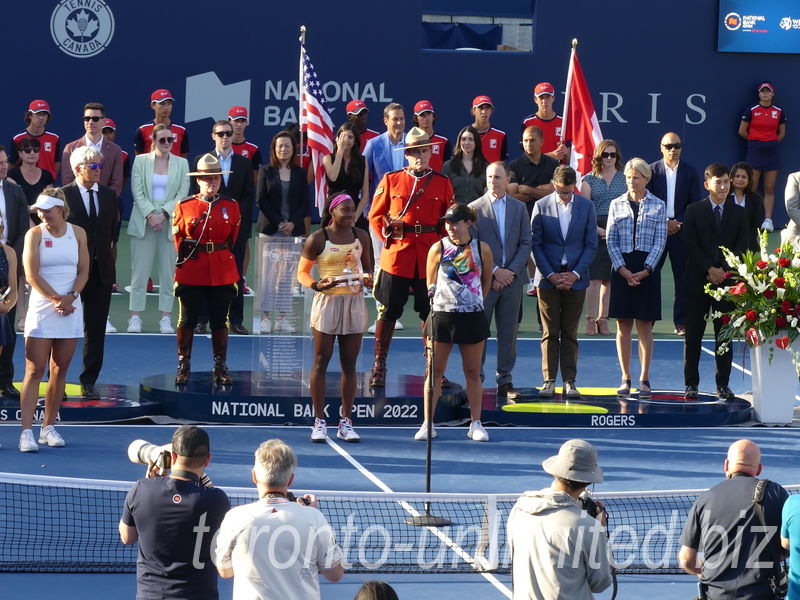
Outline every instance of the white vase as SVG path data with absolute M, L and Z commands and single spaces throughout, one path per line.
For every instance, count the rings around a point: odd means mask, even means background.
M 768 338 L 764 343 L 750 350 L 753 392 L 754 418 L 764 424 L 787 425 L 792 424 L 798 381 L 798 375 L 793 360 L 792 352 L 777 347 L 774 342 L 775 338 Z M 772 348 L 772 359 L 770 363 L 770 348 Z

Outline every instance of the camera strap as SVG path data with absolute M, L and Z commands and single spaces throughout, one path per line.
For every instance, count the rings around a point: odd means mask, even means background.
M 752 501 L 755 513 L 766 535 L 767 535 L 767 527 L 764 518 L 761 503 L 763 501 L 767 487 L 771 480 L 763 479 L 755 479 L 755 484 L 753 492 Z M 775 574 L 776 581 L 780 581 L 782 574 L 780 554 L 777 558 L 773 554 L 771 546 L 771 540 L 767 540 L 767 552 L 770 559 L 773 563 L 773 567 Z
M 186 471 L 184 470 L 172 469 L 170 473 L 171 477 L 178 477 L 191 480 L 191 481 L 200 482 L 201 480 L 200 476 L 192 472 Z

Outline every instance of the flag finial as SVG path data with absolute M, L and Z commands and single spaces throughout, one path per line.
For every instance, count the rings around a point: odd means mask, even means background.
M 573 38 L 572 42 L 572 46 L 573 50 L 575 49 L 578 43 L 578 42 L 577 38 Z
M 300 28 L 300 32 L 303 34 L 305 34 L 306 30 L 306 28 L 303 24 Z

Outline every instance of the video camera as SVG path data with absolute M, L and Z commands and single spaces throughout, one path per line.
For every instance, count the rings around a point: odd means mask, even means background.
M 145 440 L 137 439 L 130 444 L 127 451 L 129 460 L 135 464 L 148 465 L 147 478 L 170 476 L 172 465 L 172 444 L 158 445 L 153 444 Z M 213 484 L 207 474 L 203 473 L 200 479 L 200 483 L 207 487 L 213 487 Z

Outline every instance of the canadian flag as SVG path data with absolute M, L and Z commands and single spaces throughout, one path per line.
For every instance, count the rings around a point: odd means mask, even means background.
M 564 139 L 572 140 L 572 149 L 570 157 L 570 165 L 577 171 L 579 183 L 583 176 L 591 172 L 592 168 L 592 159 L 595 148 L 603 139 L 596 113 L 575 49 L 573 45 L 568 73 L 565 102 L 563 131 Z

